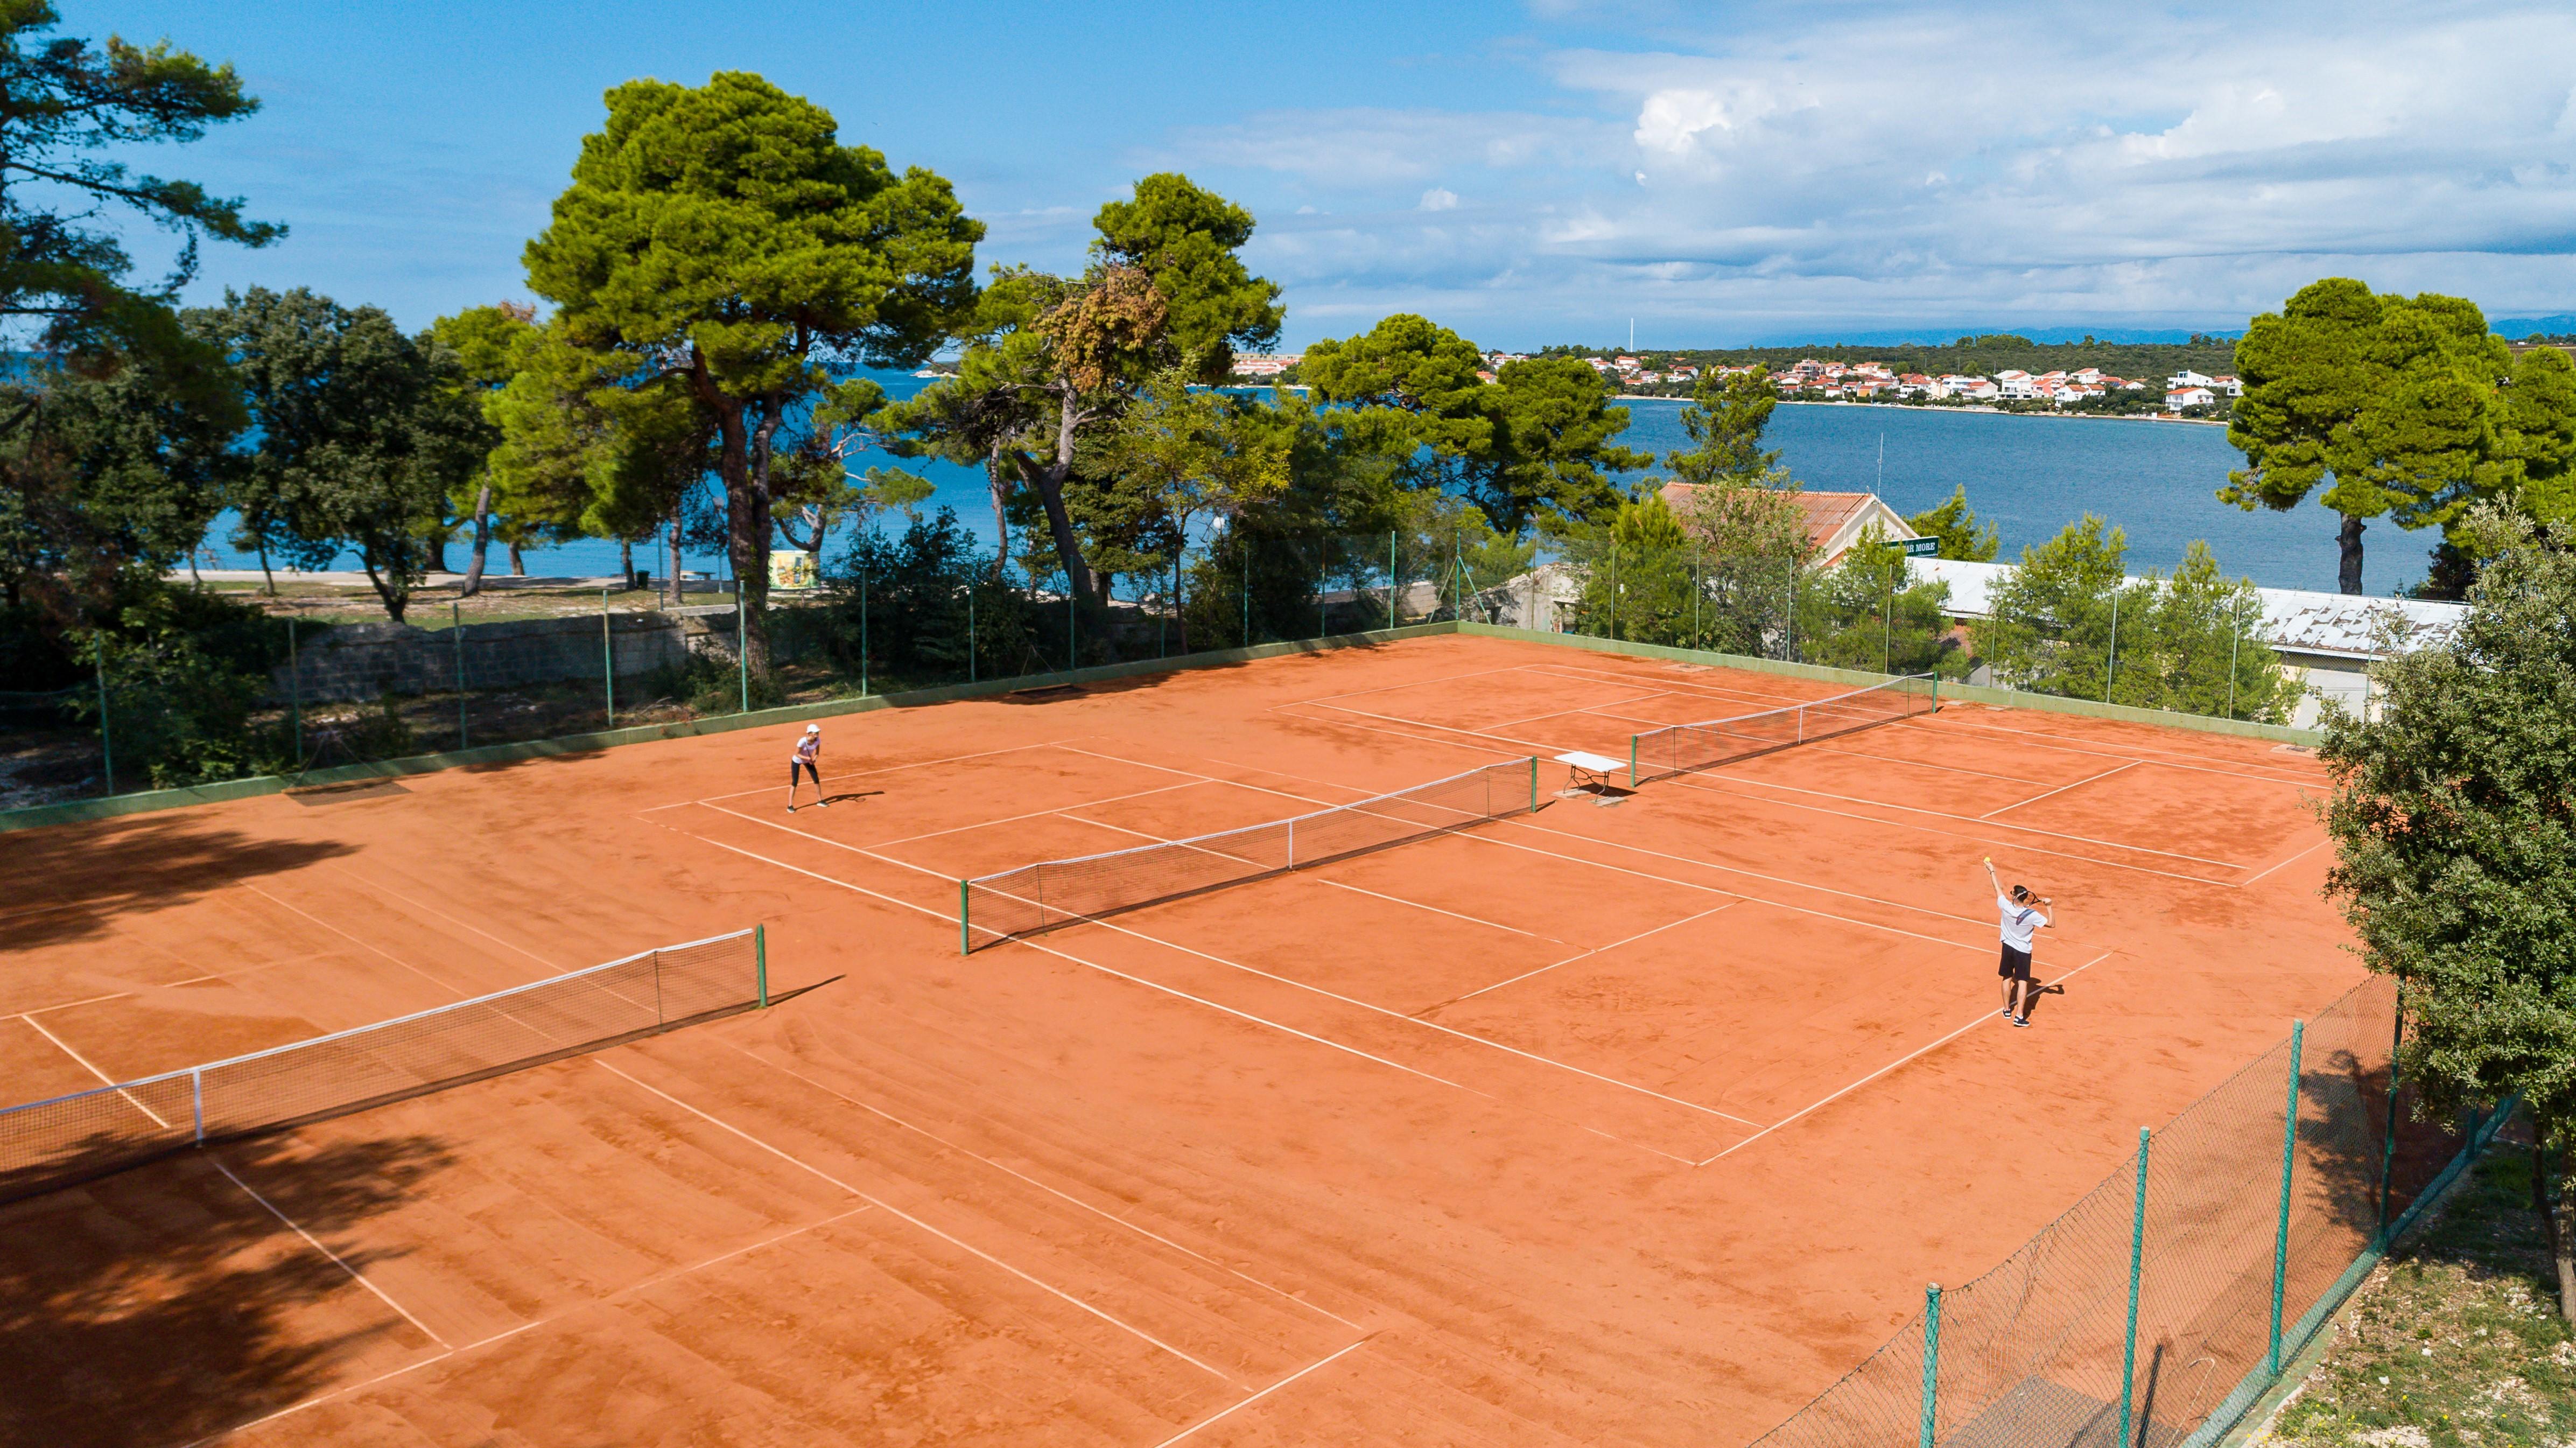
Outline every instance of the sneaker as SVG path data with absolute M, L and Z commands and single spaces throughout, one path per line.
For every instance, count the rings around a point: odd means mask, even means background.
M 2011 1006 L 2007 1005 L 1999 1010 L 1999 1015 L 2009 1019 L 2013 1016 L 2013 1010 Z
M 796 812 L 797 807 L 791 803 L 786 808 L 788 813 L 792 814 Z
M 2026 1016 L 2018 1016 L 2013 1018 L 2013 1024 L 2017 1027 L 2027 1027 L 2030 1023 Z
M 817 808 L 828 808 L 828 800 L 822 800 L 817 803 Z

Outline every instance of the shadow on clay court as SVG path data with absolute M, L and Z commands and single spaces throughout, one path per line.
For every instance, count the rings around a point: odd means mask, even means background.
M 166 815 L 11 833 L 5 840 L 6 880 L 11 896 L 0 909 L 0 926 L 12 946 L 23 947 L 75 941 L 98 934 L 118 914 L 170 908 L 247 878 L 284 873 L 352 853 L 352 847 L 332 841 L 262 840 Z
M 277 1410 L 328 1387 L 351 1357 L 390 1337 L 404 1351 L 428 1346 L 414 1328 L 382 1312 L 343 1269 L 312 1248 L 222 1173 L 207 1153 L 189 1152 L 129 1172 L 0 1207 L 0 1441 L 59 1445 L 186 1442 Z M 219 1148 L 222 1162 L 317 1239 L 345 1243 L 351 1227 L 396 1207 L 451 1160 L 436 1138 L 404 1135 L 307 1147 L 286 1136 Z M 362 1272 L 388 1254 L 335 1247 L 350 1271 Z

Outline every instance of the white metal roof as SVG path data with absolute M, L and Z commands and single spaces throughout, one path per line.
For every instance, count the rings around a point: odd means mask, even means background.
M 2263 611 L 2261 634 L 2276 649 L 2309 654 L 2357 658 L 2377 657 L 2389 651 L 2382 637 L 2392 634 L 2400 649 L 2450 643 L 2467 615 L 2467 606 L 2460 603 L 2341 594 L 2317 591 L 2258 588 Z M 1946 580 L 1950 586 L 1949 613 L 1966 618 L 1988 617 L 1990 592 L 2013 568 L 2010 564 L 1919 558 L 1908 560 L 1913 578 Z

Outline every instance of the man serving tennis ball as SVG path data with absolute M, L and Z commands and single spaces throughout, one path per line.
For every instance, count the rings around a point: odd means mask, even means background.
M 2004 1013 L 2017 1028 L 2029 1025 L 2029 1009 L 2039 990 L 2032 978 L 2032 950 L 2035 930 L 2053 923 L 2038 907 L 2052 903 L 2048 897 L 2035 895 L 2026 885 L 2016 884 L 2006 895 L 1996 875 L 1990 856 L 1983 861 L 2000 912 L 2001 954 L 1999 973 L 2004 983 Z

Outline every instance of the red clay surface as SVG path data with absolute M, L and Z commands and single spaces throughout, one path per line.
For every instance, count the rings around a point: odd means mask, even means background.
M 1610 809 L 1568 798 L 1520 818 L 958 956 L 956 876 L 1299 813 L 1519 754 L 1625 749 L 1629 732 L 1824 695 L 1831 686 L 1538 645 L 1453 636 L 1136 680 L 1070 697 L 949 704 L 825 723 L 829 811 L 781 809 L 791 726 L 424 777 L 334 804 L 275 797 L 8 837 L 0 982 L 0 1097 L 19 1101 L 346 1027 L 669 943 L 767 922 L 774 985 L 819 987 L 745 1015 L 0 1207 L 0 1439 L 58 1444 L 828 1444 L 1721 1443 L 1749 1440 L 1835 1380 L 1915 1309 L 1925 1280 L 1963 1281 L 1990 1266 L 2128 1157 L 2137 1125 L 2161 1123 L 2360 976 L 2325 903 L 2316 766 L 2263 742 L 1972 705 L 1647 788 Z M 2039 965 L 2065 985 L 2022 1031 L 1999 1019 L 1985 856 L 2059 902 Z

